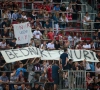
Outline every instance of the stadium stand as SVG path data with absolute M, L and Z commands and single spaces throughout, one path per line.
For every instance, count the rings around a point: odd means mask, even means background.
M 72 59 L 68 59 L 68 56 L 67 49 L 84 50 L 88 50 L 93 51 L 96 53 L 96 57 L 100 60 L 100 0 L 0 0 L 0 90 L 99 90 L 100 88 L 100 61 L 98 62 L 90 62 L 85 60 L 79 61 L 75 61 L 75 63 Z M 57 50 L 62 50 L 66 51 L 64 53 L 60 55 L 61 63 L 60 61 L 52 60 L 41 60 L 41 58 L 31 58 L 17 61 L 9 63 L 6 63 L 5 57 L 2 55 L 1 51 L 13 49 L 17 49 L 26 47 L 30 47 L 31 46 L 35 47 L 50 51 Z M 19 44 L 16 43 L 17 39 L 15 36 L 14 28 L 13 24 L 17 24 L 26 23 L 24 22 L 29 22 L 31 27 L 32 37 L 29 43 Z

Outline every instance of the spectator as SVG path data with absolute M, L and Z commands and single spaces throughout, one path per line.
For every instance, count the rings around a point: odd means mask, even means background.
M 18 81 L 18 77 L 16 75 L 16 70 L 14 69 L 15 70 L 11 70 L 13 71 L 10 75 L 10 82 L 13 83 L 17 82 Z
M 72 70 L 73 69 L 72 65 L 73 67 L 73 60 L 71 59 L 69 59 L 68 63 L 67 61 L 66 69 L 68 70 Z
M 8 15 L 7 10 L 3 10 L 2 12 L 2 16 L 3 20 L 4 18 L 8 18 Z
M 61 11 L 65 12 L 66 10 L 65 3 L 63 3 L 60 8 Z
M 0 86 L 0 90 L 3 90 L 4 88 L 3 84 L 9 83 L 9 80 L 7 76 L 6 77 L 6 72 L 3 72 L 1 76 L 0 77 L 0 81 L 1 85 Z
M 96 69 L 95 69 L 97 74 L 100 74 L 100 64 L 99 61 L 96 65 Z
M 76 33 L 75 37 L 74 35 L 74 47 L 76 44 L 77 43 L 82 40 L 81 39 L 81 38 L 79 33 Z
M 67 13 L 72 13 L 73 11 L 72 5 L 70 3 L 67 8 L 66 7 Z
M 99 24 L 100 20 L 100 12 L 98 12 L 98 14 L 95 18 L 95 22 L 97 23 L 94 23 L 95 30 L 96 29 L 100 29 L 100 22 Z
M 90 23 L 91 21 L 91 19 L 89 15 L 88 16 L 88 12 L 86 12 L 84 17 L 83 20 L 83 27 L 85 30 L 89 29 L 90 25 L 89 21 Z M 86 34 L 84 31 L 84 36 Z
M 18 12 L 18 19 L 21 19 L 22 17 L 21 13 L 23 12 L 20 10 Z
M 73 11 L 72 18 L 73 20 L 77 20 L 78 18 L 78 9 L 77 11 L 75 4 L 73 7 Z
M 9 9 L 7 10 L 8 16 L 8 20 L 10 21 L 12 17 L 12 15 Z
M 52 75 L 52 61 L 49 61 L 49 65 L 47 69 L 47 77 L 49 82 L 53 82 Z
M 55 41 L 54 46 L 55 44 L 55 49 L 58 50 L 60 50 L 61 46 L 60 48 L 60 44 L 59 41 Z
M 53 16 L 54 24 L 55 30 L 56 28 L 56 36 L 58 34 L 59 24 L 58 25 L 59 21 L 59 12 L 56 12 Z
M 15 30 L 11 29 L 9 31 L 9 36 L 10 38 L 14 38 L 14 31 Z
M 34 39 L 32 38 L 30 42 L 30 45 L 34 47 L 35 45 Z
M 65 13 L 62 13 L 60 19 L 60 27 L 61 29 L 65 29 L 67 25 L 68 21 L 67 17 L 66 17 Z
M 2 34 L 3 39 L 4 38 L 8 38 L 9 36 L 9 30 L 6 28 L 4 28 L 4 32 Z
M 13 12 L 12 17 L 13 21 L 16 21 L 18 19 L 18 15 L 17 10 L 14 10 L 14 14 Z
M 34 66 L 34 70 L 37 71 L 41 71 L 41 67 L 39 62 L 40 60 L 40 58 L 36 58 L 34 64 L 35 62 Z
M 46 21 L 45 25 L 44 23 L 44 28 L 47 29 L 51 28 L 49 21 Z
M 22 19 L 28 20 L 27 19 L 27 17 L 25 12 L 23 10 L 22 15 Z
M 42 45 L 41 43 L 41 49 L 42 49 L 46 50 L 47 49 L 47 45 L 45 40 Z
M 37 83 L 35 83 L 35 86 L 30 90 L 43 90 L 42 86 Z
M 16 47 L 16 40 L 18 39 L 14 38 L 13 38 L 11 42 L 9 43 L 10 47 L 15 49 Z
M 40 19 L 36 19 L 36 23 L 35 21 L 34 26 L 35 28 L 38 27 L 42 29 L 42 23 L 38 20 Z
M 41 84 L 43 88 L 43 90 L 44 90 L 45 85 L 47 81 L 47 77 L 46 79 L 45 74 L 44 71 L 41 76 L 39 78 L 39 82 L 44 84 Z
M 50 3 L 48 1 L 44 6 L 43 8 L 45 8 L 43 9 L 49 12 L 51 11 L 51 7 L 52 7 Z
M 42 27 L 44 27 L 44 15 L 42 10 L 40 10 L 37 15 L 38 18 L 42 24 Z
M 77 0 L 76 2 L 76 9 L 79 11 L 81 11 L 81 5 L 77 5 L 78 4 L 82 4 L 80 0 Z
M 57 90 L 59 82 L 59 72 L 60 70 L 58 65 L 58 61 L 55 61 L 54 65 L 52 65 L 52 76 L 54 83 L 54 90 Z
M 60 7 L 58 3 L 57 5 L 54 6 L 53 10 L 56 11 L 60 11 Z
M 11 70 L 13 71 L 10 75 L 10 83 L 15 83 L 18 82 L 18 77 L 16 75 L 16 70 L 14 69 L 15 70 Z M 14 90 L 14 85 L 12 84 L 10 86 L 11 90 Z
M 62 65 L 63 70 L 66 70 L 66 67 L 68 62 L 68 58 L 67 49 L 65 47 L 64 51 L 65 52 L 61 54 L 60 57 L 60 62 Z
M 45 21 L 49 20 L 49 15 L 48 11 L 45 11 L 44 14 L 44 19 Z
M 55 49 L 54 45 L 54 41 L 52 40 L 51 42 L 47 44 L 48 51 L 49 50 L 54 50 Z
M 54 34 L 51 28 L 50 27 L 50 31 L 47 33 L 48 39 L 53 40 L 54 40 Z
M 92 82 L 93 84 L 94 79 L 94 75 L 91 79 L 90 74 L 91 73 L 87 73 L 86 77 L 87 87 L 90 88 L 89 86 Z
M 68 40 L 70 43 L 70 47 L 73 47 L 74 41 L 73 33 L 70 33 L 68 36 Z
M 10 88 L 8 84 L 6 84 L 4 88 L 4 90 L 10 90 Z
M 83 48 L 86 49 L 90 49 L 91 48 L 90 45 L 88 45 L 86 41 L 84 41 Z
M 23 71 L 20 70 L 20 73 L 19 73 L 17 81 L 20 82 L 25 82 L 25 77 L 24 79 Z
M 16 76 L 19 76 L 21 70 L 24 75 L 24 72 L 28 71 L 22 67 L 24 66 L 22 62 L 21 61 L 19 67 L 16 71 Z
M 4 22 L 3 20 L 1 27 L 2 25 L 2 28 L 8 27 L 8 19 L 6 18 L 4 18 Z M 3 32 L 3 31 L 2 30 L 2 32 Z
M 0 44 L 0 49 L 4 50 L 5 48 L 6 50 L 7 43 L 6 45 L 6 40 L 4 38 Z
M 33 33 L 33 37 L 36 39 L 41 39 L 42 37 L 42 33 L 39 31 L 40 29 L 38 26 L 35 31 Z
M 37 15 L 37 16 L 40 21 L 43 20 L 44 16 L 43 11 L 41 9 L 38 14 Z
M 37 19 L 37 15 L 33 9 L 31 16 L 32 19 L 35 20 Z
M 47 39 L 48 39 L 47 31 L 44 31 L 43 36 L 42 36 L 44 40 Z

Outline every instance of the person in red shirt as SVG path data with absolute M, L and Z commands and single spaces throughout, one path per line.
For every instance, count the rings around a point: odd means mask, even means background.
M 48 39 L 53 40 L 54 40 L 54 32 L 53 34 L 52 30 L 51 28 L 47 35 L 48 37 Z
M 47 69 L 47 77 L 49 82 L 53 82 L 52 75 L 52 61 L 49 61 L 49 65 L 50 64 Z M 49 86 L 50 90 L 53 90 L 53 84 L 50 84 Z
M 50 65 L 48 67 L 47 71 L 47 75 L 49 82 L 53 82 L 52 75 L 52 65 L 50 61 Z
M 46 3 L 45 8 L 46 11 L 50 12 L 51 11 L 51 7 L 49 3 Z

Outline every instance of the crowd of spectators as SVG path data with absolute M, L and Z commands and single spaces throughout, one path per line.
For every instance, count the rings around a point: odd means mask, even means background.
M 92 32 L 95 32 L 93 33 L 89 32 L 89 33 L 85 32 L 86 31 L 91 29 L 91 27 L 90 23 L 92 20 L 87 11 L 82 19 L 83 20 L 80 19 L 81 7 L 82 9 L 81 4 L 82 4 L 80 0 L 69 0 L 68 6 L 66 3 L 61 3 L 61 0 L 41 0 L 36 2 L 35 0 L 29 0 L 25 1 L 25 3 L 16 0 L 14 1 L 2 0 L 4 1 L 0 1 L 1 14 L 0 35 L 0 50 L 10 49 L 14 49 L 24 47 L 31 46 L 35 46 L 35 47 L 47 50 L 57 50 L 64 49 L 64 53 L 60 55 L 60 61 L 48 60 L 41 61 L 41 58 L 32 58 L 20 61 L 10 63 L 6 63 L 2 55 L 0 53 L 0 90 L 54 90 L 52 89 L 57 90 L 57 86 L 59 83 L 59 77 L 64 89 L 65 88 L 69 88 L 68 75 L 68 71 L 63 71 L 62 73 L 62 70 L 74 70 L 76 71 L 83 70 L 87 71 L 86 76 L 87 87 L 92 90 L 94 90 L 92 86 L 94 83 L 100 85 L 100 62 L 96 63 L 87 62 L 86 60 L 81 61 L 77 62 L 73 62 L 73 60 L 68 60 L 68 56 L 67 51 L 68 50 L 64 48 L 77 49 L 81 49 L 92 50 L 96 52 L 96 56 L 100 59 L 100 52 L 95 50 L 100 50 L 100 19 L 100 13 L 99 11 L 97 16 L 96 16 L 94 21 L 99 23 L 94 24 L 94 28 L 98 30 Z M 25 22 L 30 22 L 31 28 L 32 28 L 33 38 L 31 39 L 29 44 L 19 45 L 16 44 L 16 39 L 14 34 L 13 25 L 14 24 L 24 23 Z M 82 27 L 81 27 L 81 23 L 79 23 L 76 21 L 83 21 Z M 84 28 L 84 33 L 80 32 L 81 28 Z M 23 8 L 23 4 L 26 9 L 21 9 Z M 33 7 L 32 11 L 29 9 Z M 92 34 L 92 38 L 90 38 L 91 33 Z M 77 30 L 77 32 L 74 31 Z M 94 73 L 97 72 L 96 74 Z M 76 81 L 77 83 L 77 78 Z

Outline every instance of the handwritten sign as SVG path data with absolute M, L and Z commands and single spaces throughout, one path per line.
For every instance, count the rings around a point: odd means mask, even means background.
M 19 44 L 24 44 L 29 43 L 31 38 L 32 38 L 32 34 L 30 24 L 29 22 L 24 22 L 26 23 L 17 24 L 13 24 L 14 28 L 14 33 L 17 40 L 16 43 Z
M 43 60 L 60 60 L 60 56 L 63 52 L 63 50 L 54 50 L 50 51 L 41 49 L 40 48 L 32 47 L 24 47 L 26 48 L 13 49 L 1 51 L 2 54 L 6 62 L 9 63 L 17 61 L 24 60 L 29 58 L 40 57 L 42 61 Z M 86 61 L 93 62 L 99 62 L 99 61 L 96 56 L 95 52 L 88 50 L 76 50 L 68 49 L 68 57 L 69 59 L 73 59 L 73 61 L 83 61 L 85 59 Z

